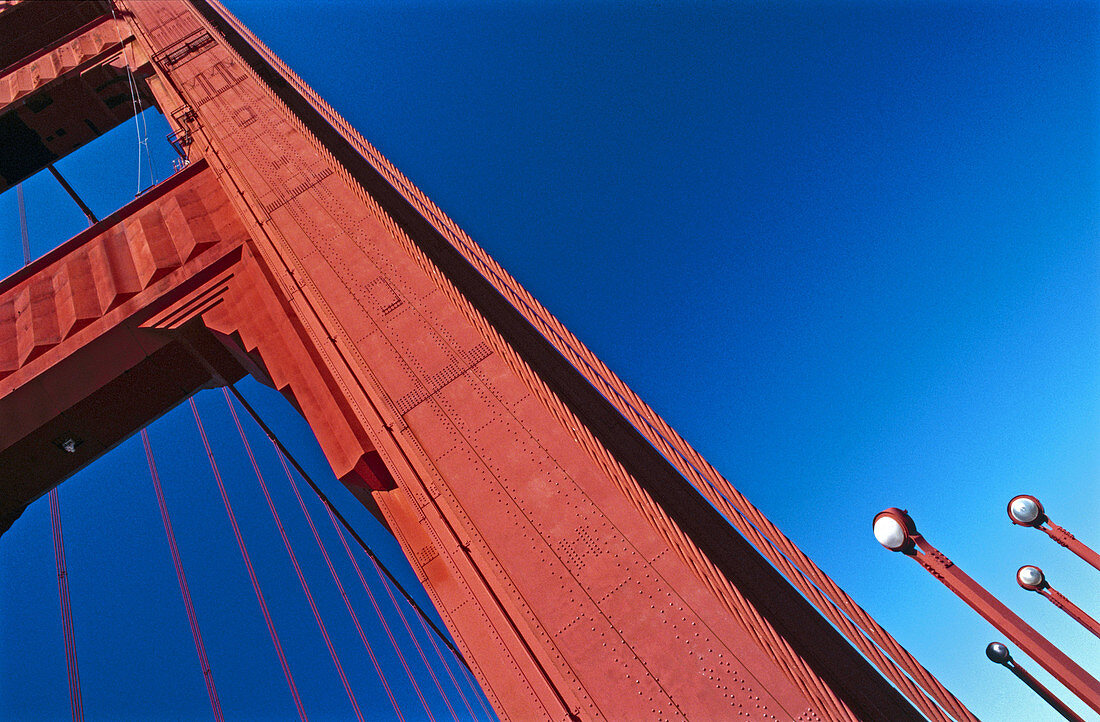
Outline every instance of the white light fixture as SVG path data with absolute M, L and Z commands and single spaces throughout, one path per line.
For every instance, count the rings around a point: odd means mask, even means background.
M 906 543 L 908 537 L 902 524 L 892 516 L 883 513 L 874 521 L 873 530 L 876 540 L 886 548 L 895 551 L 900 550 Z
M 1021 587 L 1031 590 L 1036 590 L 1043 585 L 1045 578 L 1042 570 L 1035 566 L 1029 565 L 1025 565 L 1020 568 L 1017 573 L 1017 580 Z
M 1025 495 L 1021 495 L 1012 499 L 1009 505 L 1009 515 L 1016 523 L 1027 525 L 1032 524 L 1041 515 L 1041 506 L 1035 498 Z

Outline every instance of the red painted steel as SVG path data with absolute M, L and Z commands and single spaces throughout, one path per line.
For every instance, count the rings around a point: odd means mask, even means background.
M 5 68 L 24 58 L 33 57 L 52 48 L 83 28 L 102 19 L 109 11 L 109 4 L 103 0 L 52 0 L 48 2 L 23 2 L 19 0 L 8 0 L 0 3 L 0 26 L 4 42 L 0 49 L 0 68 Z
M 1058 608 L 1080 624 L 1095 636 L 1100 637 L 1100 623 L 1059 592 L 1048 586 L 1038 592 Z
M 36 52 L 16 60 L 0 70 L 0 140 L 5 150 L 0 156 L 0 192 L 98 137 L 153 103 L 145 80 L 152 68 L 144 54 L 133 48 L 123 49 L 132 38 L 126 25 L 106 15 L 101 15 Z M 6 38 L 17 13 L 0 16 L 0 37 Z M 133 67 L 135 101 L 127 75 L 128 65 Z M 0 63 L 5 56 L 6 45 L 0 52 Z
M 376 493 L 385 516 L 421 567 L 430 586 L 465 646 L 481 648 L 470 655 L 501 709 L 520 716 L 599 713 L 599 705 L 647 716 L 663 708 L 675 715 L 678 703 L 724 713 L 742 704 L 720 689 L 709 703 L 698 692 L 669 694 L 668 686 L 696 685 L 680 666 L 694 654 L 688 646 L 678 653 L 656 637 L 668 614 L 639 615 L 626 605 L 611 618 L 596 604 L 603 598 L 615 610 L 626 578 L 619 565 L 638 554 L 606 519 L 613 508 L 624 518 L 621 525 L 644 538 L 653 535 L 646 521 L 640 520 L 581 449 L 566 443 L 561 425 L 524 388 L 400 246 L 394 243 L 384 215 L 365 207 L 327 160 L 276 106 L 257 112 L 274 101 L 220 45 L 200 48 L 169 77 L 195 113 L 193 150 L 223 162 L 228 181 L 259 199 L 259 258 L 291 293 L 291 314 L 306 326 L 296 335 L 323 349 L 322 355 L 356 408 L 359 423 L 381 438 L 372 440 L 395 480 L 404 477 L 405 489 Z M 671 598 L 672 623 L 716 628 L 728 639 L 713 671 L 730 680 L 745 656 L 762 667 L 751 676 L 776 678 L 770 695 L 760 690 L 749 708 L 778 704 L 794 717 L 807 708 L 779 670 L 763 671 L 775 664 L 711 601 L 700 595 L 691 605 L 708 611 L 699 617 L 679 591 L 699 586 L 676 561 L 664 575 L 684 578 L 684 585 L 651 572 L 645 599 Z M 552 528 L 541 533 L 510 497 L 534 492 L 545 483 L 529 471 L 534 463 L 559 480 L 565 498 Z M 630 684 L 634 704 L 613 686 L 589 690 L 576 676 L 607 677 L 606 661 L 589 650 L 608 641 L 612 660 L 618 650 L 623 684 Z M 155 58 L 204 28 L 176 15 L 172 41 L 164 24 L 149 23 Z M 272 339 L 250 339 L 274 380 L 279 353 L 261 348 L 265 341 L 287 344 L 287 334 L 277 332 Z M 429 492 L 424 481 L 441 475 L 469 479 L 465 484 Z M 157 9 L 181 6 L 144 3 L 132 7 L 139 20 Z M 629 563 L 640 582 L 652 562 L 639 559 Z M 577 602 L 563 605 L 545 589 L 556 588 Z M 594 577 L 581 583 L 563 562 L 576 566 Z M 227 326 L 213 325 L 227 335 L 232 314 L 228 302 L 221 307 Z M 454 404 L 465 418 L 448 420 L 445 409 Z M 647 543 L 655 561 L 664 545 L 655 539 Z M 276 139 L 274 152 L 258 145 L 255 138 Z M 597 493 L 608 498 L 604 512 L 590 500 Z M 340 415 L 315 415 L 301 405 L 311 423 Z M 383 388 L 364 397 L 364 385 L 373 381 Z M 586 495 L 571 478 L 590 479 Z M 270 153 L 289 161 L 271 168 Z M 670 669 L 660 680 L 649 668 Z M 439 537 L 447 554 L 439 554 L 433 536 Z M 489 464 L 506 463 L 494 473 Z
M 764 557 L 782 571 L 786 578 L 864 654 L 933 720 L 942 718 L 938 705 L 958 719 L 973 719 L 971 713 L 766 518 L 653 411 L 441 211 L 256 38 L 215 1 L 220 13 L 280 75 L 278 79 L 292 86 L 323 119 L 439 232 L 579 371 L 687 478 Z M 722 599 L 737 618 L 755 617 L 761 629 L 761 643 L 769 644 L 790 666 L 803 664 L 789 647 L 754 611 L 738 606 L 744 601 L 731 589 Z M 621 464 L 606 465 L 606 449 L 590 444 L 587 448 L 633 499 L 641 492 Z M 528 388 L 545 403 L 551 406 L 565 425 L 575 429 L 580 421 L 550 393 L 542 378 Z M 686 560 L 710 587 L 728 586 L 728 580 L 717 573 L 711 561 L 697 556 Z M 678 546 L 665 518 L 641 508 L 679 555 L 691 552 Z M 463 312 L 470 311 L 468 301 L 456 293 L 452 297 Z M 507 347 L 498 350 L 511 361 L 514 351 Z M 476 313 L 469 317 L 474 324 L 485 323 Z M 799 616 L 786 610 L 786 617 Z
M 1083 543 L 1067 530 L 1047 519 L 1047 524 L 1038 528 L 1059 544 L 1068 549 L 1100 572 L 1100 554 Z
M 226 383 L 248 372 L 283 392 L 306 417 L 337 476 L 393 531 L 497 712 L 504 718 L 883 719 L 974 719 L 966 710 L 710 466 L 426 198 L 213 0 L 118 2 L 150 94 L 188 145 L 192 166 L 0 286 L 0 422 L 0 481 L 0 531 L 39 494 L 202 385 Z M 161 391 L 129 407 L 107 434 L 94 428 L 96 416 L 113 411 L 101 390 L 125 398 L 139 383 Z M 30 469 L 34 452 L 49 467 L 35 487 L 2 475 L 10 458 Z M 58 460 L 48 445 L 63 434 L 85 438 L 80 458 Z M 59 414 L 78 409 L 86 424 L 60 429 Z M 36 417 L 13 413 L 46 395 L 53 396 Z
M 245 373 L 208 333 L 186 329 L 173 335 L 141 326 L 149 316 L 197 286 L 223 276 L 239 257 L 245 233 L 206 163 L 197 164 L 0 282 L 0 460 L 0 532 L 6 529 L 30 502 L 211 381 L 211 370 L 195 361 L 186 344 L 200 346 L 221 375 L 236 379 Z M 62 447 L 67 439 L 75 443 L 72 453 Z
M 1083 718 L 1078 715 L 1028 672 L 1017 664 L 1013 664 L 1009 669 L 1016 677 L 1022 681 L 1061 715 L 1071 722 L 1084 722 Z

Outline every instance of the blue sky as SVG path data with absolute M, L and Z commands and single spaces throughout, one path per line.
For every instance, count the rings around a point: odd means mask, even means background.
M 1018 492 L 1038 495 L 1054 519 L 1094 546 L 1100 469 L 1100 248 L 1097 243 L 1100 184 L 1100 12 L 1096 4 L 868 3 L 378 2 L 238 2 L 227 6 L 540 299 L 983 719 L 1057 719 L 1005 671 L 984 660 L 984 645 L 1000 636 L 918 566 L 880 548 L 869 533 L 872 515 L 888 506 L 908 507 L 925 537 L 1092 672 L 1100 675 L 1098 643 L 1038 596 L 1018 589 L 1012 574 L 1024 562 L 1042 565 L 1053 585 L 1093 615 L 1100 614 L 1098 574 L 1040 534 L 1010 526 L 1003 507 Z M 135 438 L 60 488 L 87 716 L 140 719 L 169 708 L 188 718 L 208 711 L 139 444 Z M 291 714 L 291 705 L 184 407 L 150 428 L 215 671 L 227 710 L 258 718 Z M 43 499 L 0 542 L 0 717 L 66 717 L 67 703 L 47 510 Z M 302 598 L 216 394 L 198 397 L 240 500 L 240 512 L 287 648 L 293 647 L 307 708 L 317 717 L 346 718 L 351 712 Z M 106 214 L 134 194 L 136 149 L 132 124 L 58 165 L 95 209 Z M 38 255 L 82 228 L 83 220 L 46 175 L 27 182 L 33 250 Z M 318 476 L 323 463 L 303 425 L 266 388 L 245 386 Z M 20 265 L 14 192 L 0 196 L 0 273 Z M 345 665 L 384 715 L 386 702 L 348 622 Z M 310 581 L 334 620 L 344 612 L 315 552 Z M 392 555 L 394 547 L 365 513 L 356 522 Z M 1017 652 L 1022 663 L 1072 702 L 1035 664 Z M 154 143 L 162 178 L 171 153 Z M 285 506 L 295 537 L 309 531 Z M 150 117 L 151 137 L 159 142 L 164 122 Z M 271 456 L 269 482 L 281 473 Z

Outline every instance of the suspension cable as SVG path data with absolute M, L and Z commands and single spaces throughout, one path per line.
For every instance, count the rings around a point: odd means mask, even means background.
M 23 186 L 21 182 L 17 186 L 17 197 L 21 236 L 23 257 L 24 266 L 29 265 L 31 259 L 30 255 L 29 240 Z
M 224 718 L 215 685 L 211 667 L 208 660 L 195 609 L 192 600 L 170 518 L 147 430 L 143 428 L 140 432 L 170 550 L 187 615 L 215 720 L 221 722 Z
M 99 221 L 91 210 L 80 197 L 73 188 L 52 163 L 47 165 L 48 169 L 54 177 L 71 198 L 78 206 L 89 222 L 89 225 L 93 225 Z
M 487 697 L 472 672 L 468 667 L 462 666 L 459 671 L 470 685 L 475 697 L 478 701 L 488 720 L 493 720 L 497 719 L 496 714 L 492 712 L 487 704 Z
M 133 108 L 138 147 L 137 164 L 137 191 L 134 196 L 140 195 L 142 191 L 141 178 L 142 147 L 144 146 L 149 168 L 150 180 L 150 185 L 154 185 L 156 181 L 153 165 L 152 155 L 149 149 L 148 140 L 148 128 L 146 119 L 141 111 L 138 97 L 136 81 L 133 74 L 131 57 L 127 50 L 127 45 L 123 40 L 119 26 L 120 24 L 113 0 L 110 4 L 112 17 L 115 22 L 115 28 L 119 43 L 122 47 L 122 51 Z M 144 124 L 144 138 L 142 128 Z
M 469 713 L 471 720 L 476 719 L 476 716 L 462 687 L 457 680 L 452 671 L 434 637 L 424 622 L 418 615 L 417 618 L 440 662 L 447 673 L 453 685 L 458 692 Z M 487 709 L 485 707 L 486 715 L 491 718 Z M 483 701 L 482 705 L 484 709 Z
M 357 562 L 352 555 L 341 530 L 333 521 L 336 530 L 342 541 L 365 591 L 378 618 L 382 623 L 383 628 L 395 651 L 403 668 L 413 687 L 420 701 L 431 721 L 435 722 L 435 718 L 430 709 L 419 686 L 416 681 L 384 615 Z M 330 520 L 332 516 L 330 511 Z
M 375 567 L 376 572 L 393 606 L 402 622 L 418 653 L 433 681 L 453 719 L 458 722 L 457 716 L 434 671 L 428 661 L 420 645 L 394 595 L 381 572 Z
M 53 487 L 48 493 L 52 535 L 58 579 L 59 597 L 69 690 L 71 711 L 74 722 L 80 722 L 83 718 L 81 693 L 67 577 L 62 526 L 57 488 Z M 21 182 L 17 186 L 17 200 L 24 267 L 30 264 L 29 236 L 24 194 Z
M 306 714 L 262 592 L 233 511 L 220 473 L 216 463 L 196 404 L 192 397 L 189 401 L 205 449 L 239 548 L 255 593 L 290 690 L 296 709 L 302 722 L 307 722 Z
M 342 527 L 347 531 L 368 556 L 381 570 L 403 597 L 418 613 L 423 621 L 430 627 L 437 637 L 469 671 L 470 667 L 461 653 L 432 620 L 406 589 L 383 563 L 310 476 L 243 396 L 232 384 L 228 384 L 227 388 L 282 453 L 339 522 Z
M 359 722 L 365 721 L 340 661 L 304 576 L 269 492 L 266 483 L 256 460 L 232 402 L 230 394 L 223 388 L 226 402 L 239 433 L 244 446 L 279 532 L 323 638 Z
M 277 446 L 273 446 L 296 498 L 325 561 L 327 567 L 337 587 L 375 670 L 399 719 L 404 722 L 404 716 L 391 689 L 372 648 L 367 639 L 365 633 L 343 585 L 335 569 L 308 510 L 282 453 Z
M 81 722 L 83 718 L 81 693 L 68 587 L 58 493 L 55 486 L 48 494 L 50 507 L 54 549 L 57 569 L 62 622 L 67 666 L 71 710 L 74 722 Z
M 443 656 L 436 640 L 442 643 L 462 666 L 463 670 L 473 684 L 475 691 L 479 688 L 471 668 L 461 653 L 433 621 L 340 512 L 252 406 L 231 383 L 226 387 L 268 437 L 279 453 L 285 457 L 324 505 L 341 541 L 359 576 L 361 582 L 370 595 L 369 588 L 343 534 L 345 529 L 373 563 L 376 569 L 416 612 L 421 624 L 429 634 L 429 638 L 442 660 Z M 444 664 L 473 717 L 473 711 L 444 659 Z M 475 694 L 488 719 L 495 718 L 480 694 Z

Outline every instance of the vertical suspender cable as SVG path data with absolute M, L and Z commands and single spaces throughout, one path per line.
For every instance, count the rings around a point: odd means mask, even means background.
M 353 557 L 344 537 L 342 531 L 337 524 L 330 510 L 329 515 L 351 560 L 363 587 L 391 643 L 397 654 L 399 659 L 423 706 L 430 719 L 435 722 L 434 717 L 412 673 L 383 613 L 360 568 L 357 561 Z
M 127 51 L 127 46 L 122 37 L 119 20 L 112 1 L 111 6 L 112 18 L 115 22 L 116 35 L 123 48 L 123 55 L 126 66 L 128 85 L 131 95 L 138 149 L 137 164 L 137 191 L 135 196 L 142 193 L 141 176 L 142 147 L 144 147 L 149 167 L 150 179 L 150 186 L 156 183 L 153 167 L 152 155 L 149 150 L 147 124 L 141 110 L 138 98 L 136 81 L 133 75 L 130 55 Z M 143 139 L 142 125 L 145 125 Z
M 71 709 L 74 722 L 80 722 L 83 718 L 80 686 L 68 588 L 61 520 L 57 490 L 56 487 L 49 492 L 49 500 L 53 533 L 53 540 L 57 569 L 67 667 Z
M 69 595 L 58 491 L 55 486 L 48 494 L 50 509 L 53 542 L 58 580 L 59 594 L 66 659 L 71 711 L 74 722 L 83 721 L 82 702 Z M 31 262 L 24 194 L 21 182 L 17 187 L 17 198 L 24 266 Z
M 238 390 L 231 383 L 227 388 L 289 462 L 342 527 L 347 531 L 366 554 L 381 570 L 393 586 L 419 615 L 423 623 L 430 627 L 437 637 L 468 670 L 469 665 L 455 646 L 429 617 L 416 601 L 382 562 L 351 525 L 335 507 L 331 501 L 253 408 Z
M 147 430 L 142 428 L 141 435 L 161 515 L 169 545 L 177 578 L 185 606 L 188 620 L 204 678 L 215 721 L 220 722 L 224 719 L 214 681 L 211 667 L 208 660 L 182 563 L 154 458 Z
M 299 716 L 302 722 L 307 722 L 307 717 L 272 620 L 235 517 L 221 476 L 217 466 L 196 405 L 192 397 L 189 402 L 219 489 L 239 548 L 254 590 L 285 676 Z
M 282 453 L 273 442 L 274 448 L 301 509 L 305 516 L 315 540 L 322 554 L 326 564 L 337 586 L 374 668 L 399 719 L 404 722 L 404 716 L 383 672 L 374 652 L 365 635 L 364 631 L 351 603 L 344 587 L 337 574 L 326 549 L 321 539 Z
M 435 673 L 427 659 L 419 642 L 416 637 L 396 599 L 380 570 L 374 568 L 393 606 L 402 622 L 420 657 L 428 671 L 455 722 L 459 722 L 457 716 Z
M 448 675 L 469 713 L 471 719 L 476 719 L 476 716 L 462 687 L 454 675 L 435 639 L 421 617 L 417 616 L 419 622 L 426 635 L 429 640 L 436 655 Z M 482 702 L 487 718 L 491 719 L 492 716 Z M 384 579 L 382 583 L 386 583 Z
M 461 665 L 459 670 L 464 679 L 468 680 L 474 695 L 485 714 L 486 720 L 493 720 L 497 719 L 496 714 L 491 711 L 486 703 L 487 698 L 479 683 L 474 676 L 472 670 L 464 665 Z M 445 665 L 450 672 L 450 668 L 444 659 Z M 437 651 L 439 647 L 436 645 Z M 433 646 L 435 644 L 433 639 Z
M 345 538 L 344 531 L 351 535 L 375 566 L 417 614 L 421 624 L 425 630 L 430 630 L 429 637 L 438 651 L 437 637 L 461 665 L 476 690 L 478 685 L 468 664 L 456 647 L 434 623 L 349 523 L 335 507 L 326 495 L 238 390 L 230 384 L 227 388 L 262 430 L 280 453 L 306 482 L 323 504 L 351 561 L 355 567 L 361 582 L 370 595 L 370 590 Z M 476 696 L 488 719 L 495 719 L 481 695 Z M 461 687 L 456 683 L 456 687 L 461 692 Z
M 258 480 L 281 537 L 326 645 L 359 722 L 364 722 L 363 716 L 331 640 L 314 600 L 313 596 L 303 574 L 269 492 L 237 414 L 228 391 L 223 388 L 226 401 Z
M 20 182 L 17 186 L 17 196 L 18 206 L 24 267 L 31 262 L 29 243 L 29 237 L 27 225 L 24 195 L 22 185 Z
M 373 661 L 374 655 L 363 633 L 357 617 L 323 543 L 318 533 L 283 454 L 272 441 L 275 450 L 291 487 L 329 570 L 344 600 L 350 614 Z M 424 663 L 453 719 L 458 722 L 457 716 L 433 669 L 427 660 L 417 640 L 397 603 L 391 590 L 386 586 L 390 598 Z M 403 718 L 391 694 L 391 699 L 399 716 Z M 389 687 L 380 671 L 379 672 L 389 694 Z M 385 587 L 385 580 L 380 571 L 376 570 Z M 410 675 L 412 682 L 416 684 Z

